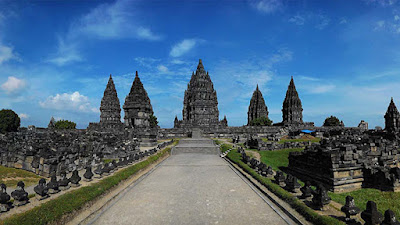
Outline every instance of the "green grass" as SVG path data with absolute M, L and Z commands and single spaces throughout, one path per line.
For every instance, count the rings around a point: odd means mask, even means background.
M 306 142 L 310 141 L 314 143 L 316 143 L 320 142 L 320 138 L 317 138 L 313 139 L 282 139 L 279 141 L 277 142 L 281 144 L 288 142 Z
M 114 160 L 118 161 L 117 160 L 119 159 L 102 159 L 104 164 L 106 164 L 112 162 Z
M 396 218 L 400 218 L 400 192 L 384 192 L 376 189 L 364 188 L 362 189 L 345 193 L 335 193 L 329 192 L 329 196 L 333 199 L 332 200 L 340 203 L 344 205 L 346 196 L 350 195 L 354 198 L 356 206 L 365 211 L 367 201 L 374 201 L 377 205 L 379 211 L 383 214 L 387 209 L 391 209 L 396 215 Z
M 165 148 L 156 154 L 149 157 L 146 160 L 121 170 L 112 175 L 101 180 L 97 183 L 71 191 L 71 192 L 64 194 L 57 198 L 47 202 L 26 212 L 14 215 L 1 221 L 0 224 L 9 225 L 38 225 L 51 223 L 55 224 L 65 215 L 80 209 L 87 203 L 97 198 L 118 184 L 122 181 L 127 179 L 134 174 L 150 165 L 166 154 L 170 152 L 171 148 Z M 178 141 L 174 141 L 174 145 L 176 145 Z
M 322 216 L 318 214 L 312 209 L 307 206 L 302 202 L 291 194 L 282 188 L 278 185 L 272 182 L 270 178 L 263 177 L 258 174 L 246 164 L 241 161 L 241 156 L 236 150 L 232 150 L 227 156 L 230 160 L 239 166 L 245 171 L 262 184 L 268 189 L 280 198 L 289 204 L 298 212 L 302 215 L 308 220 L 314 224 L 331 225 L 339 225 L 339 224 L 343 225 L 344 223 L 338 220 L 331 217 L 326 216 Z
M 215 144 L 220 145 L 224 142 L 223 141 L 215 139 L 214 138 Z
M 232 145 L 228 144 L 225 144 L 225 143 L 221 145 L 220 149 L 222 153 L 223 153 L 228 150 L 231 149 L 232 149 Z
M 0 167 L 0 183 L 3 183 L 7 185 L 7 187 L 16 187 L 16 186 L 19 181 L 23 181 L 25 184 L 25 186 L 29 186 L 35 184 L 37 184 L 39 180 L 41 177 L 31 172 L 25 170 L 12 168 L 1 166 Z
M 290 152 L 298 152 L 303 150 L 303 148 L 296 148 L 292 149 L 286 149 L 271 151 L 261 151 L 259 152 L 261 156 L 261 161 L 268 165 L 269 167 L 270 165 L 274 171 L 279 170 L 279 167 L 287 167 L 289 162 L 288 158 Z

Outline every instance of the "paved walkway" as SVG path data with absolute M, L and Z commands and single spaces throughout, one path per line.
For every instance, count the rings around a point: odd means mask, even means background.
M 253 225 L 264 224 L 278 225 L 287 223 L 246 184 L 231 168 L 227 162 L 215 155 L 192 153 L 173 155 L 161 164 L 145 178 L 131 187 L 124 195 L 119 197 L 94 218 L 89 224 L 172 224 L 176 225 L 183 224 L 249 224 Z

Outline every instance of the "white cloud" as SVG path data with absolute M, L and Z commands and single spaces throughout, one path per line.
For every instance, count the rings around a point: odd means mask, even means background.
M 173 64 L 179 65 L 186 64 L 186 62 L 178 59 L 174 59 L 170 62 Z
M 59 38 L 57 52 L 46 61 L 62 66 L 74 62 L 78 62 L 83 60 L 79 49 L 84 42 L 92 39 L 107 40 L 114 40 L 131 38 L 154 41 L 159 40 L 163 37 L 154 33 L 151 29 L 139 24 L 138 14 L 134 12 L 138 11 L 134 1 L 124 0 L 118 0 L 112 3 L 108 3 L 100 4 L 84 15 L 79 18 L 70 25 L 69 29 L 63 37 Z
M 319 78 L 304 76 L 300 76 L 298 77 L 302 80 L 313 81 L 319 81 L 320 79 Z
M 174 57 L 178 57 L 183 55 L 190 51 L 192 49 L 198 44 L 202 41 L 201 40 L 195 39 L 184 39 L 184 40 L 178 43 L 173 46 L 170 52 L 170 56 Z
M 26 87 L 26 81 L 22 79 L 19 79 L 13 76 L 9 76 L 6 82 L 1 85 L 1 88 L 8 94 L 15 94 L 22 90 Z
M 70 42 L 66 43 L 64 39 L 60 38 L 58 40 L 58 52 L 52 57 L 46 61 L 55 64 L 59 66 L 63 66 L 74 62 L 79 62 L 83 61 L 83 59 L 79 52 L 77 48 L 77 44 L 72 42 Z
M 167 73 L 169 71 L 167 67 L 163 65 L 160 65 L 156 68 L 162 73 Z
M 317 23 L 315 27 L 320 30 L 324 29 L 325 27 L 329 25 L 330 21 L 330 17 L 329 19 L 327 16 L 320 14 L 316 16 Z
M 365 2 L 369 5 L 378 5 L 384 7 L 392 6 L 393 5 L 397 3 L 399 1 L 397 0 L 364 0 L 364 2 Z
M 144 67 L 151 68 L 152 68 L 154 63 L 161 61 L 161 59 L 159 59 L 148 57 L 137 57 L 133 59 L 140 65 Z
M 2 46 L 0 42 L 0 65 L 4 62 L 8 61 L 12 59 L 18 59 L 18 58 L 15 54 L 12 47 L 7 46 L 3 45 Z
M 274 12 L 282 10 L 284 6 L 282 0 L 250 0 L 250 2 L 251 6 L 255 8 L 261 12 L 268 14 L 274 13 Z
M 46 108 L 60 110 L 67 110 L 83 112 L 93 112 L 97 113 L 99 110 L 96 108 L 91 106 L 91 105 L 87 96 L 82 95 L 77 91 L 71 94 L 65 93 L 61 94 L 57 94 L 54 96 L 50 96 L 44 101 L 39 103 L 41 107 Z
M 308 88 L 307 89 L 309 93 L 316 94 L 320 94 L 329 92 L 333 91 L 336 87 L 335 85 L 315 85 L 317 86 L 312 86 Z
M 289 19 L 289 22 L 294 23 L 297 25 L 304 25 L 305 21 L 305 18 L 302 16 L 298 14 L 294 16 Z
M 21 119 L 28 119 L 30 116 L 28 114 L 24 113 L 20 113 L 19 116 Z
M 340 19 L 339 24 L 347 24 L 348 23 L 347 19 L 343 17 L 343 18 Z

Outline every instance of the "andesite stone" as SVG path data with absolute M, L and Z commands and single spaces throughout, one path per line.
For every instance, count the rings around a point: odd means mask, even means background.
M 302 111 L 303 111 L 302 104 L 297 91 L 294 82 L 293 77 L 292 75 L 286 94 L 286 96 L 283 103 L 282 113 L 283 119 L 282 123 L 285 125 L 292 124 L 303 124 L 303 120 Z
M 250 101 L 250 104 L 248 108 L 248 121 L 247 125 L 250 125 L 251 121 L 256 119 L 264 117 L 268 118 L 268 109 L 265 103 L 265 101 L 261 92 L 259 89 L 258 84 L 256 88 L 256 89 L 253 93 L 252 97 Z

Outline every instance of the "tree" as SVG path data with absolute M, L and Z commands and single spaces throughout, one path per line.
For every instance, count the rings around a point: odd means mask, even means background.
M 9 109 L 2 109 L 0 112 L 0 133 L 12 132 L 17 131 L 20 126 L 20 119 L 18 115 L 13 111 Z
M 65 120 L 60 120 L 56 122 L 55 123 L 55 128 L 58 129 L 76 129 L 76 123 L 71 121 Z
M 149 118 L 150 127 L 157 127 L 158 125 L 157 117 L 155 116 L 153 115 L 155 114 L 151 114 Z
M 340 120 L 336 117 L 331 115 L 331 116 L 326 118 L 324 122 L 323 126 L 340 126 L 341 124 Z
M 261 117 L 259 118 L 254 119 L 250 122 L 250 126 L 271 126 L 273 122 L 274 121 L 270 120 L 268 117 Z

